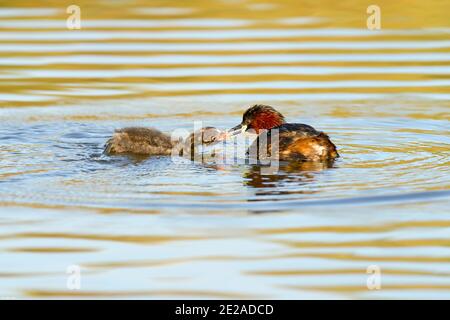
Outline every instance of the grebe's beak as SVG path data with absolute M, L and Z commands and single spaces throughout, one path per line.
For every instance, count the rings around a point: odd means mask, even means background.
M 224 131 L 220 133 L 217 137 L 216 141 L 218 142 L 226 140 L 228 136 L 228 132 L 226 131 Z
M 239 124 L 228 131 L 227 134 L 230 136 L 234 136 L 242 133 L 246 131 L 247 127 L 247 125 Z

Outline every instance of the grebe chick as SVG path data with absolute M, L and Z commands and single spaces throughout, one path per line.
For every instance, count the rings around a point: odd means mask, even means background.
M 325 133 L 321 132 L 306 124 L 290 123 L 286 123 L 283 115 L 272 107 L 265 105 L 254 105 L 244 112 L 242 123 L 229 130 L 228 135 L 236 135 L 251 129 L 259 136 L 250 147 L 248 153 L 254 150 L 258 159 L 266 156 L 270 156 L 271 146 L 271 137 L 274 136 L 272 129 L 277 129 L 279 138 L 278 149 L 278 159 L 284 161 L 329 161 L 339 157 L 336 147 Z M 267 149 L 265 153 L 258 149 L 258 144 L 261 136 L 267 133 Z
M 227 136 L 227 132 L 225 131 L 223 132 L 216 128 L 212 127 L 204 127 L 192 133 L 185 139 L 179 139 L 178 143 L 174 143 L 174 153 L 184 157 L 190 156 L 192 160 L 193 156 L 198 153 L 198 147 L 201 146 L 205 147 L 216 144 L 221 141 L 226 140 Z
M 186 139 L 172 140 L 170 136 L 153 128 L 131 127 L 122 129 L 116 130 L 113 136 L 105 143 L 105 153 L 110 155 L 117 154 L 155 155 L 170 155 L 174 152 L 181 156 L 187 151 L 194 152 L 195 148 L 200 145 L 211 145 L 225 139 L 227 134 L 213 127 L 205 127 L 189 135 Z

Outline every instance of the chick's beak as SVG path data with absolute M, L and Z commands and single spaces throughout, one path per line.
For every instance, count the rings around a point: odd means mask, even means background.
M 217 137 L 216 141 L 222 141 L 226 140 L 228 136 L 228 132 L 226 131 L 224 131 L 220 133 Z
M 234 136 L 244 132 L 247 128 L 247 126 L 242 124 L 240 124 L 227 131 L 228 136 Z

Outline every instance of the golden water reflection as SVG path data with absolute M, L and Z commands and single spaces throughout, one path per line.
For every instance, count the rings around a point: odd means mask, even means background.
M 44 299 L 67 298 L 231 298 L 448 298 L 450 293 L 449 267 L 450 119 L 450 51 L 449 1 L 376 1 L 382 11 L 382 30 L 366 30 L 367 2 L 282 0 L 275 3 L 260 0 L 124 1 L 76 1 L 82 11 L 82 30 L 66 30 L 66 9 L 60 1 L 3 0 L 0 9 L 0 262 L 0 296 Z M 273 104 L 292 122 L 308 123 L 330 134 L 342 157 L 333 164 L 282 164 L 276 173 L 264 175 L 261 166 L 202 164 L 172 160 L 165 157 L 136 158 L 103 156 L 102 147 L 115 128 L 135 125 L 152 126 L 169 133 L 176 129 L 191 130 L 196 119 L 225 130 L 238 122 L 245 107 L 255 103 Z M 82 269 L 82 290 L 67 290 L 67 267 L 77 265 Z M 367 290 L 367 267 L 377 265 L 382 270 L 382 290 Z

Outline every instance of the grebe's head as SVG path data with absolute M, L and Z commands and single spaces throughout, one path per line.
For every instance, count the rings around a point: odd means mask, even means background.
M 226 136 L 226 132 L 223 132 L 216 128 L 212 127 L 205 127 L 198 130 L 193 133 L 188 137 L 188 141 L 191 143 L 191 147 L 194 147 L 200 145 L 211 145 L 221 141 L 225 140 Z
M 260 130 L 266 129 L 267 130 L 277 127 L 285 123 L 284 116 L 273 108 L 273 107 L 265 105 L 254 105 L 245 111 L 242 122 L 238 125 L 229 130 L 228 135 L 236 135 L 246 131 L 252 129 L 258 134 Z

